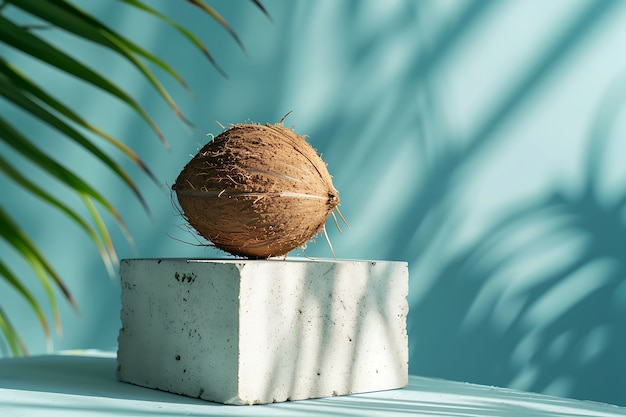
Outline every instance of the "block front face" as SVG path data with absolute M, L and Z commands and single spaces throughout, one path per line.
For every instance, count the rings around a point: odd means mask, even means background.
M 142 260 L 123 260 L 120 269 L 122 292 L 122 328 L 119 333 L 118 368 L 118 378 L 123 381 L 171 392 L 217 401 L 235 396 L 237 392 L 238 297 L 239 275 L 236 264 L 213 263 L 204 265 L 201 269 L 183 260 L 168 260 L 146 259 Z
M 402 262 L 336 261 L 135 259 L 122 261 L 121 270 L 122 297 L 122 328 L 119 335 L 118 376 L 121 381 L 228 404 L 258 404 L 399 388 L 408 383 L 408 340 L 406 330 L 408 279 L 408 265 Z
M 245 264 L 241 271 L 240 314 L 240 356 L 239 371 L 241 400 L 246 403 L 262 403 L 357 393 L 403 387 L 408 383 L 408 340 L 406 330 L 408 279 L 407 264 L 398 262 L 371 262 L 327 261 L 319 262 L 286 263 L 269 268 L 264 264 Z

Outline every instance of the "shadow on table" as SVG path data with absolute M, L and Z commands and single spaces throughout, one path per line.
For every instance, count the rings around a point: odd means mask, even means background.
M 49 356 L 27 357 L 4 361 L 0 367 L 0 388 L 38 392 L 45 392 L 74 395 L 91 396 L 142 401 L 153 401 L 192 404 L 207 404 L 206 401 L 124 383 L 117 380 L 115 372 L 117 360 L 113 357 L 96 357 L 61 355 Z
M 558 398 L 482 386 L 421 377 L 411 377 L 408 389 L 357 395 L 247 407 L 227 406 L 123 383 L 117 380 L 115 375 L 116 359 L 111 357 L 59 356 L 17 358 L 0 362 L 0 389 L 22 390 L 32 392 L 34 398 L 39 393 L 52 393 L 90 397 L 94 397 L 93 408 L 123 411 L 129 405 L 94 402 L 96 398 L 104 398 L 161 403 L 157 408 L 141 406 L 142 410 L 133 409 L 133 414 L 169 414 L 179 411 L 195 415 L 246 415 L 250 414 L 280 416 L 294 415 L 323 416 L 358 416 L 417 415 L 424 412 L 428 415 L 467 416 L 494 416 L 523 415 L 528 417 L 591 416 L 601 411 L 604 416 L 622 415 L 617 407 L 605 406 L 601 404 L 577 402 Z M 61 400 L 38 406 L 62 409 L 72 408 Z M 37 408 L 38 404 L 30 404 L 29 408 Z M 218 412 L 216 406 L 223 407 Z
M 623 409 L 611 405 L 589 402 L 584 402 L 539 394 L 437 379 L 412 376 L 407 390 L 395 391 L 393 395 L 384 392 L 367 394 L 367 397 L 349 396 L 318 399 L 314 402 L 302 402 L 302 411 L 310 409 L 311 415 L 355 416 L 360 415 L 376 416 L 403 415 L 433 415 L 464 417 L 480 416 L 484 417 L 495 416 L 503 417 L 512 416 L 536 417 L 595 416 L 616 416 L 625 415 Z

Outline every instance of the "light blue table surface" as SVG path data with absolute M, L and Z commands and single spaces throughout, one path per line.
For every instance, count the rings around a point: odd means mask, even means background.
M 485 386 L 415 376 L 411 376 L 408 388 L 347 396 L 264 405 L 244 406 L 228 406 L 118 382 L 115 376 L 116 361 L 114 352 L 90 351 L 77 351 L 53 355 L 0 359 L 0 417 L 71 416 L 256 416 L 457 416 L 514 416 L 518 417 L 549 416 L 596 416 L 601 417 L 626 416 L 626 409 L 606 404 L 566 399 Z

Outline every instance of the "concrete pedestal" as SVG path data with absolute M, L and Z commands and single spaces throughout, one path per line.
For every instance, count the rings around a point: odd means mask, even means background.
M 400 388 L 408 384 L 408 340 L 406 331 L 408 268 L 406 262 L 262 260 L 126 259 L 121 261 L 122 309 L 122 328 L 119 333 L 118 378 L 125 382 L 227 404 L 259 404 Z

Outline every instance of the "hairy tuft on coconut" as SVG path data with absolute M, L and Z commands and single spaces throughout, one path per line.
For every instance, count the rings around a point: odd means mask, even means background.
M 339 198 L 326 165 L 311 145 L 306 142 L 305 138 L 284 127 L 281 123 L 276 124 L 237 124 L 224 131 L 203 147 L 183 169 L 176 180 L 173 187 L 182 210 L 190 225 L 201 235 L 217 247 L 234 255 L 252 258 L 267 258 L 285 255 L 292 250 L 301 247 L 323 229 L 327 218 L 339 204 Z

